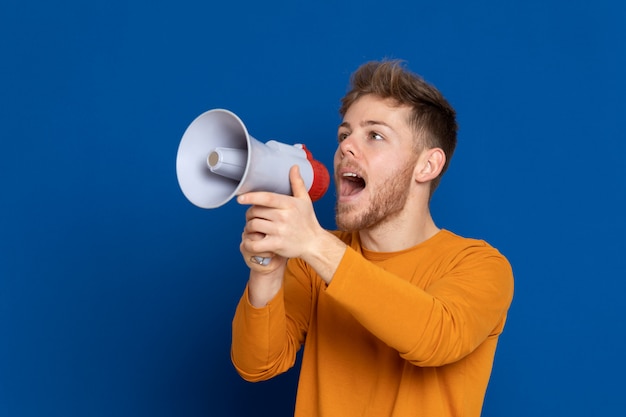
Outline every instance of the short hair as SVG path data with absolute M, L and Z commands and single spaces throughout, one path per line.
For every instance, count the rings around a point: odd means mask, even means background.
M 409 124 L 414 130 L 416 134 L 415 148 L 418 152 L 425 148 L 441 148 L 446 156 L 446 161 L 439 176 L 431 182 L 431 195 L 438 185 L 442 176 L 448 168 L 452 156 L 456 147 L 458 126 L 456 120 L 456 112 L 439 91 L 420 76 L 410 71 L 404 67 L 404 62 L 400 60 L 384 60 L 382 61 L 370 61 L 360 66 L 352 75 L 350 81 L 350 89 L 342 99 L 339 113 L 343 117 L 351 105 L 361 97 L 370 94 L 385 99 L 390 98 L 399 105 L 407 105 L 412 109 Z

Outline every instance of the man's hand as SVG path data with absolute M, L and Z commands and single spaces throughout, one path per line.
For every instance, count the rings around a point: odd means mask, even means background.
M 312 203 L 304 182 L 300 174 L 298 166 L 293 166 L 290 171 L 290 180 L 293 196 L 289 196 L 267 192 L 253 192 L 241 195 L 237 200 L 240 204 L 250 204 L 251 206 L 246 213 L 246 224 L 242 238 L 241 251 L 247 257 L 246 261 L 254 270 L 265 271 L 276 262 L 271 261 L 268 267 L 261 267 L 249 258 L 255 256 L 267 257 L 273 254 L 283 258 L 302 258 L 312 251 L 315 237 L 325 232 L 319 224 L 315 215 Z
M 300 257 L 308 249 L 306 244 L 316 231 L 323 230 L 317 221 L 308 192 L 299 172 L 299 168 L 295 166 L 290 169 L 290 179 L 293 197 L 269 192 L 253 192 L 241 195 L 237 200 L 240 204 L 252 205 L 246 212 L 246 221 L 240 246 L 240 250 L 251 272 L 248 284 L 248 300 L 254 307 L 263 307 L 277 294 L 281 287 L 288 258 Z M 268 259 L 269 263 L 260 262 L 260 259 Z
M 253 192 L 244 194 L 238 197 L 237 202 L 251 205 L 246 214 L 246 222 L 240 247 L 241 252 L 251 271 L 248 287 L 249 302 L 258 307 L 266 305 L 280 290 L 286 265 L 288 258 L 299 258 L 311 265 L 323 280 L 329 284 L 346 250 L 346 245 L 336 237 L 321 227 L 314 212 L 313 205 L 298 167 L 294 166 L 290 170 L 290 180 L 293 196 L 267 192 Z M 267 265 L 260 265 L 254 257 L 272 258 Z

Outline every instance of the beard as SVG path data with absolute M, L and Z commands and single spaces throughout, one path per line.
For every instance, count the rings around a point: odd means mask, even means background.
M 385 181 L 381 182 L 382 185 L 378 193 L 370 196 L 369 205 L 363 210 L 359 211 L 357 205 L 349 204 L 336 204 L 336 216 L 335 218 L 338 229 L 343 231 L 352 232 L 375 227 L 393 219 L 404 207 L 409 195 L 409 190 L 413 177 L 413 172 L 416 160 L 410 160 L 402 167 L 391 173 Z

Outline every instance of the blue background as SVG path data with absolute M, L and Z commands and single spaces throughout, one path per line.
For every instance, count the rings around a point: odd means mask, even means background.
M 216 211 L 199 209 L 187 201 L 178 187 L 175 170 L 176 150 L 186 127 L 200 112 L 219 107 L 235 111 L 257 139 L 307 144 L 315 156 L 330 167 L 336 143 L 337 110 L 351 72 L 365 60 L 398 57 L 440 89 L 457 110 L 460 124 L 459 147 L 431 207 L 438 225 L 464 235 L 487 239 L 510 259 L 516 275 L 516 294 L 498 351 L 483 416 L 614 415 L 624 410 L 624 299 L 626 292 L 626 182 L 625 145 L 626 3 L 613 1 L 390 1 L 292 2 L 131 1 L 43 2 L 4 0 L 0 5 L 0 416 L 199 416 L 290 415 L 298 372 L 292 371 L 271 381 L 251 385 L 237 376 L 229 360 L 230 320 L 248 275 L 237 249 L 245 210 L 232 201 Z M 315 204 L 321 224 L 333 228 L 333 191 Z

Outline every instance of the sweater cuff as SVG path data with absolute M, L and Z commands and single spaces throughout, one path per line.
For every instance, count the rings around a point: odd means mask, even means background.
M 352 275 L 349 272 L 356 266 L 354 266 L 360 257 L 358 253 L 352 247 L 347 247 L 345 252 L 336 270 L 330 283 L 326 288 L 327 294 L 335 298 L 340 296 L 347 288 Z

